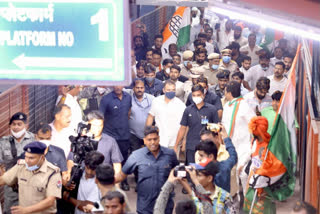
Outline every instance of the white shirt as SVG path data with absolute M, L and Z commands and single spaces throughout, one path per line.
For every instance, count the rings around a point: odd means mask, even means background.
M 184 98 L 185 94 L 184 89 L 184 83 L 180 81 L 177 81 L 176 84 L 176 97 L 177 97 L 183 102 L 185 102 Z
M 259 55 L 256 54 L 256 52 L 262 49 L 262 48 L 256 45 L 255 46 L 253 50 L 251 52 L 251 49 L 248 44 L 240 48 L 240 52 L 244 52 L 248 51 L 248 54 L 247 55 L 251 57 L 251 66 L 254 66 L 258 64 L 259 62 Z
M 256 116 L 245 100 L 240 100 L 240 104 L 235 120 L 235 122 L 233 134 L 231 137 L 233 144 L 234 145 L 238 155 L 238 167 L 244 165 L 250 155 L 251 141 L 251 137 L 248 129 L 248 125 L 252 117 Z M 224 105 L 222 119 L 222 123 L 226 129 L 226 130 L 228 134 L 230 129 L 230 125 L 232 122 L 232 111 L 233 113 L 235 103 L 229 106 L 229 102 L 228 102 Z
M 75 130 L 77 130 L 78 125 L 81 121 L 82 123 L 82 111 L 80 106 L 77 100 L 77 97 L 73 97 L 73 96 L 67 93 L 66 96 L 64 103 L 70 107 L 72 113 L 70 127 Z M 57 99 L 56 105 L 59 102 L 62 96 L 60 95 Z
M 86 179 L 85 176 L 85 172 L 84 170 L 82 177 L 81 177 L 78 191 L 77 200 L 85 201 L 89 201 L 94 202 L 99 201 L 99 194 L 100 196 L 99 190 L 96 183 L 95 182 L 95 177 L 93 178 Z M 75 214 L 84 214 L 86 213 L 79 210 L 80 209 L 75 209 Z
M 248 72 L 250 69 L 250 67 L 247 71 L 244 67 L 240 67 L 239 70 L 241 72 L 244 74 L 244 80 L 246 76 L 247 74 L 248 76 Z
M 278 59 L 275 57 L 274 57 L 270 59 L 270 64 L 274 67 L 275 67 L 275 63 L 283 61 L 281 60 L 283 59 Z
M 225 30 L 221 29 L 219 33 L 219 43 L 218 41 L 219 49 L 220 51 L 224 49 L 228 46 L 230 41 L 234 35 L 234 31 L 232 30 L 227 34 Z
M 67 159 L 67 157 L 71 149 L 71 142 L 69 139 L 70 136 L 76 136 L 76 133 L 72 128 L 68 127 L 63 129 L 59 132 L 55 129 L 54 124 L 54 120 L 50 125 L 52 129 L 51 144 L 60 148 L 63 149 L 64 152 Z
M 165 101 L 165 95 L 160 95 L 162 96 L 157 97 L 153 100 L 149 114 L 155 117 L 155 121 L 156 125 L 159 129 L 160 145 L 165 147 L 174 146 L 180 126 L 182 116 L 185 109 L 185 105 L 179 98 L 175 97 L 167 103 Z
M 266 77 L 272 75 L 274 70 L 272 66 L 269 66 L 269 67 L 265 72 L 262 68 L 260 64 L 251 67 L 248 71 L 246 75 L 245 73 L 244 80 L 247 81 L 251 89 L 254 89 L 256 85 L 256 83 L 260 77 Z
M 241 96 L 245 96 L 248 92 L 249 94 L 249 90 L 248 90 L 243 86 L 243 82 L 241 85 Z
M 261 100 L 261 104 L 258 99 L 258 98 L 255 97 L 255 91 L 252 91 L 245 95 L 244 98 L 252 110 L 253 111 L 255 112 L 256 111 L 256 107 L 258 106 L 258 110 L 261 112 L 263 109 L 272 105 L 272 98 L 267 94 L 264 99 Z
M 232 38 L 231 36 L 229 43 L 231 44 L 233 42 L 237 42 L 240 46 L 241 47 L 242 47 L 248 44 L 248 39 L 242 36 L 240 36 L 240 38 L 236 40 L 235 41 L 234 35 Z
M 277 81 L 274 79 L 274 75 L 269 76 L 268 77 L 270 80 L 270 88 L 268 94 L 271 96 L 274 92 L 278 90 L 282 92 L 284 91 L 287 81 L 287 79 L 288 78 L 284 77 L 279 81 Z

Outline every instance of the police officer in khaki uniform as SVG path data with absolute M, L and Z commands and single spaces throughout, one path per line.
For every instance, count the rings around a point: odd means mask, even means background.
M 10 135 L 2 137 L 0 140 L 0 162 L 2 174 L 3 173 L 11 168 L 16 164 L 19 157 L 23 152 L 24 146 L 28 144 L 33 141 L 34 141 L 34 137 L 33 133 L 26 131 L 27 127 L 27 115 L 21 112 L 17 112 L 10 118 L 9 125 L 10 131 Z M 10 207 L 18 205 L 18 194 L 14 187 L 4 186 L 4 214 L 10 214 Z
M 11 207 L 11 213 L 14 214 L 37 213 L 56 213 L 56 198 L 61 198 L 61 192 L 62 182 L 59 168 L 55 166 L 46 160 L 44 153 L 46 149 L 46 145 L 43 143 L 35 141 L 27 145 L 23 148 L 25 152 L 25 160 L 19 160 L 17 164 L 3 175 L 0 178 L 0 185 L 6 184 L 10 186 L 18 183 L 19 189 L 19 206 L 15 206 Z

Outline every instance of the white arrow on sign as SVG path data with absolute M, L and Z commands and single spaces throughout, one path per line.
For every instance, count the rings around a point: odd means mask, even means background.
M 11 61 L 13 62 L 13 63 L 19 67 L 19 68 L 24 69 L 27 67 L 34 67 L 67 68 L 101 68 L 108 69 L 112 68 L 112 59 L 106 58 L 70 58 L 48 57 L 28 57 L 24 55 L 26 54 L 22 54 Z

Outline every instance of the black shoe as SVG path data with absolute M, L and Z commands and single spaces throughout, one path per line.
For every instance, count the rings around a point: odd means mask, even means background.
M 138 191 L 138 187 L 136 185 L 135 190 L 136 193 Z
M 130 189 L 130 187 L 126 181 L 122 182 L 121 182 L 120 186 L 122 190 L 127 191 L 131 190 Z

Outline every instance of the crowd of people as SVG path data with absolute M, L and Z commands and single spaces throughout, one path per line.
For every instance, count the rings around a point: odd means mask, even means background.
M 158 34 L 150 43 L 146 26 L 142 24 L 140 34 L 133 37 L 134 46 L 131 52 L 133 82 L 128 86 L 90 86 L 70 85 L 62 87 L 53 113 L 54 119 L 51 124 L 40 123 L 35 133 L 29 133 L 26 113 L 18 112 L 12 116 L 9 124 L 10 134 L 0 139 L 0 155 L 1 171 L 0 184 L 4 186 L 4 213 L 106 213 L 119 214 L 132 212 L 165 214 L 178 213 L 239 213 L 242 208 L 241 202 L 249 187 L 256 188 L 252 178 L 262 163 L 273 127 L 273 123 L 294 57 L 294 42 L 284 39 L 272 42 L 272 46 L 261 48 L 264 38 L 262 30 L 257 26 L 219 16 L 214 20 L 205 20 L 202 8 L 191 8 L 191 24 L 190 43 L 179 50 L 175 43 L 163 48 L 163 36 Z M 130 209 L 129 202 L 133 200 L 127 197 L 125 191 L 131 190 L 126 177 L 134 173 L 136 185 L 137 203 L 136 210 Z M 183 187 L 183 193 L 190 195 L 190 200 L 174 203 L 174 187 L 180 183 Z M 292 212 L 296 213 L 304 209 L 314 213 L 308 204 L 304 203 Z

